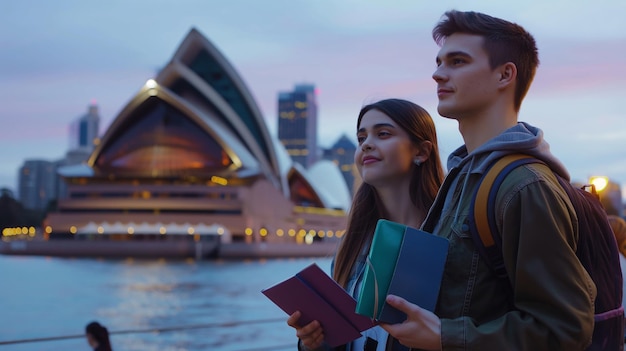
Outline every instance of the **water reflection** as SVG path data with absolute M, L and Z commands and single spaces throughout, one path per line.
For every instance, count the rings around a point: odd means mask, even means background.
M 201 261 L 72 259 L 12 256 L 0 256 L 0 269 L 2 273 L 2 286 L 11 288 L 0 290 L 0 302 L 3 312 L 0 316 L 0 342 L 12 340 L 82 334 L 85 325 L 92 320 L 98 320 L 112 331 L 111 339 L 115 350 L 260 350 L 282 345 L 282 349 L 294 349 L 295 343 L 294 333 L 286 324 L 286 315 L 261 294 L 260 290 L 288 277 L 313 262 L 328 270 L 330 259 L 298 259 L 227 261 Z M 10 345 L 11 351 L 31 350 L 88 349 L 87 342 L 80 337 L 75 339 Z M 245 321 L 264 321 L 261 323 L 249 323 Z

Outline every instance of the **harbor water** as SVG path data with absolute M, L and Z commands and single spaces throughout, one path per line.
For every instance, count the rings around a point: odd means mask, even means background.
M 0 256 L 0 350 L 30 351 L 75 350 L 90 350 L 84 335 L 84 326 L 95 319 L 110 330 L 112 346 L 115 351 L 134 350 L 185 351 L 216 350 L 294 350 L 296 344 L 295 331 L 286 325 L 287 315 L 262 294 L 261 290 L 289 277 L 314 262 L 328 273 L 331 258 L 300 258 L 296 259 L 200 261 L 190 260 L 117 260 L 62 258 L 31 256 Z

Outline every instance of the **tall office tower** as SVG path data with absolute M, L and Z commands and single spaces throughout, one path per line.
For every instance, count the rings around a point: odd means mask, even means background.
M 70 147 L 64 158 L 56 161 L 56 167 L 81 164 L 86 162 L 96 146 L 99 142 L 99 123 L 100 119 L 98 107 L 95 101 L 92 101 L 88 107 L 87 113 L 79 117 L 71 122 L 69 132 Z M 57 188 L 57 192 L 58 198 L 65 198 L 67 193 L 67 186 L 62 177 L 57 177 L 58 181 Z
M 98 140 L 99 125 L 100 117 L 98 111 L 98 107 L 95 101 L 92 101 L 88 108 L 88 110 L 86 114 L 73 121 L 70 126 L 70 151 L 74 150 L 86 152 L 88 154 L 92 152 Z
M 278 138 L 285 147 L 293 161 L 297 162 L 306 168 L 310 167 L 317 159 L 317 104 L 315 87 L 311 84 L 297 84 L 293 92 L 280 92 L 278 96 Z
M 354 179 L 355 181 L 354 172 L 354 154 L 356 150 L 356 147 L 349 137 L 344 134 L 336 141 L 330 149 L 325 150 L 324 154 L 324 158 L 335 163 L 340 170 L 346 183 L 346 184 L 352 195 L 354 194 Z
M 57 197 L 57 181 L 56 166 L 55 162 L 43 160 L 26 160 L 20 169 L 19 178 L 19 200 L 25 208 L 39 210 L 45 210 L 49 202 Z

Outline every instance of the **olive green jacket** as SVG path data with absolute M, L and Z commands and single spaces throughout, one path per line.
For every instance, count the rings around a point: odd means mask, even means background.
M 433 234 L 449 238 L 450 246 L 436 312 L 441 319 L 442 350 L 583 350 L 590 342 L 593 330 L 595 285 L 575 255 L 578 240 L 577 218 L 570 201 L 551 170 L 542 164 L 522 165 L 510 173 L 501 186 L 496 199 L 496 222 L 502 237 L 503 255 L 509 281 L 505 282 L 496 277 L 478 252 L 469 231 L 468 220 L 469 207 L 481 176 L 490 160 L 501 156 L 507 152 L 496 152 L 492 149 L 484 147 L 471 155 L 467 155 L 464 146 L 452 154 L 449 160 L 456 158 L 456 170 L 451 170 L 442 188 L 449 186 L 449 190 L 440 192 L 425 222 L 424 229 L 432 228 Z M 541 132 L 530 126 L 522 124 L 512 129 L 519 133 L 532 131 L 535 147 L 525 151 L 548 162 L 558 162 L 542 146 Z M 496 144 L 508 143 L 517 136 L 509 137 L 494 140 Z M 433 213 L 442 200 L 445 204 L 441 213 Z M 554 167 L 563 173 L 561 164 Z

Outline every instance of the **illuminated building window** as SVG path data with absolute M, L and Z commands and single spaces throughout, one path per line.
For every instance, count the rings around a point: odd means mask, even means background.
M 125 120 L 127 124 L 118 130 L 123 131 L 109 141 L 95 163 L 99 170 L 138 175 L 163 176 L 190 175 L 194 174 L 198 175 L 209 174 L 229 167 L 233 163 L 220 145 L 206 132 L 179 111 L 156 97 L 152 97 L 133 112 L 136 118 L 131 117 Z

